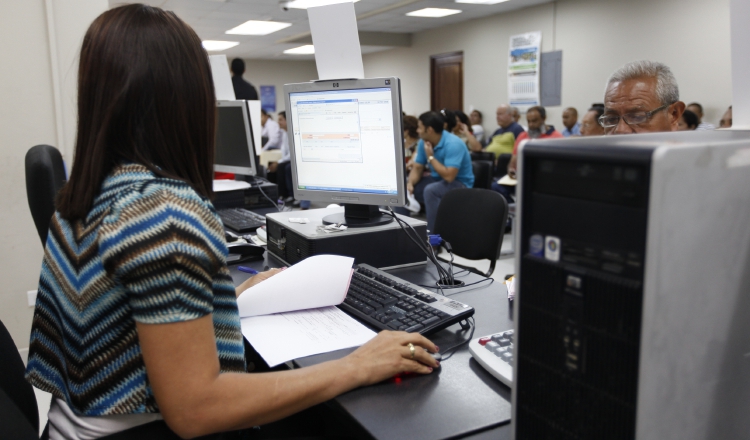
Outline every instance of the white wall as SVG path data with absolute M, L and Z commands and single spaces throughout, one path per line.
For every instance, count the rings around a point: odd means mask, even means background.
M 285 110 L 285 106 L 283 88 L 284 84 L 310 81 L 318 79 L 316 65 L 314 60 L 271 60 L 261 59 L 257 60 L 249 59 L 245 59 L 246 69 L 243 78 L 255 86 L 260 95 L 260 85 L 268 86 L 272 85 L 276 87 L 276 112 Z
M 485 129 L 495 128 L 494 114 L 496 106 L 507 101 L 507 84 L 506 79 L 509 37 L 514 34 L 532 31 L 542 31 L 542 51 L 563 50 L 562 106 L 548 108 L 548 123 L 562 128 L 561 115 L 564 108 L 574 106 L 581 112 L 595 102 L 602 102 L 604 86 L 609 75 L 622 64 L 637 59 L 650 59 L 664 62 L 672 68 L 680 87 L 681 100 L 701 102 L 704 106 L 707 121 L 717 124 L 723 112 L 731 103 L 731 71 L 729 25 L 729 0 L 561 0 L 554 4 L 547 4 L 414 34 L 412 47 L 395 49 L 364 56 L 365 76 L 399 76 L 402 80 L 402 95 L 404 112 L 415 115 L 429 110 L 430 100 L 430 55 L 458 51 L 464 51 L 464 111 L 475 107 L 485 114 Z
M 3 104 L 0 108 L 0 174 L 0 231 L 0 318 L 10 332 L 19 348 L 27 348 L 33 309 L 28 306 L 25 291 L 36 290 L 43 252 L 28 206 L 25 189 L 24 156 L 30 147 L 43 143 L 60 146 L 69 162 L 75 128 L 75 69 L 69 69 L 87 27 L 98 14 L 107 9 L 106 0 L 81 0 L 74 2 L 59 0 L 4 1 L 0 22 L 0 42 L 2 62 L 0 69 L 0 94 L 3 98 Z M 57 65 L 53 75 L 53 61 Z M 51 40 L 55 48 L 50 49 Z

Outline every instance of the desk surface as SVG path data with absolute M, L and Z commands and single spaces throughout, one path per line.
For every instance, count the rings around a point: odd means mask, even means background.
M 486 372 L 472 357 L 466 344 L 431 375 L 407 377 L 398 382 L 392 380 L 348 392 L 333 399 L 376 439 L 436 439 L 470 437 L 475 439 L 494 438 L 511 438 L 509 430 L 511 390 Z M 488 282 L 466 288 L 446 290 L 446 294 L 475 308 L 476 337 L 512 328 L 512 312 L 501 284 Z M 430 265 L 391 270 L 390 273 L 416 284 L 432 285 L 436 278 L 434 266 Z M 429 336 L 431 340 L 444 350 L 466 339 L 470 333 L 455 325 Z M 294 360 L 296 365 L 303 367 L 342 357 L 354 349 L 349 349 Z M 242 264 L 260 269 L 265 265 L 276 267 L 281 264 L 269 257 L 264 261 L 248 262 Z M 249 276 L 229 266 L 236 285 Z M 464 272 L 458 277 L 468 283 L 481 280 L 481 276 Z

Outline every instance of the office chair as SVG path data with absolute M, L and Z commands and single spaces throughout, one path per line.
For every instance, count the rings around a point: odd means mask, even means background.
M 475 180 L 474 183 L 474 188 L 491 189 L 494 162 L 483 160 L 473 160 L 472 163 L 473 172 Z
M 439 205 L 435 225 L 435 234 L 439 234 L 446 241 L 450 243 L 454 254 L 470 260 L 490 259 L 490 267 L 487 273 L 482 273 L 476 269 L 458 265 L 458 266 L 478 274 L 488 277 L 494 272 L 496 261 L 499 258 L 508 211 L 507 202 L 500 194 L 491 190 L 474 188 L 470 188 L 451 190 L 443 197 Z
M 61 154 L 56 148 L 48 145 L 38 145 L 31 148 L 27 153 L 25 159 L 25 165 L 26 185 L 28 202 L 37 231 L 44 247 L 46 243 L 50 220 L 55 211 L 55 197 L 66 181 L 65 169 Z
M 39 420 L 37 402 L 32 386 L 25 379 L 25 366 L 16 346 L 5 326 L 0 320 L 0 438 L 38 438 L 38 432 Z
M 501 177 L 507 174 L 508 165 L 512 157 L 512 154 L 502 154 L 498 156 L 498 157 L 494 174 L 496 176 Z
M 495 159 L 495 154 L 491 152 L 486 151 L 483 151 L 479 152 L 472 152 L 470 153 L 472 161 L 479 160 L 485 160 L 490 161 L 494 163 Z

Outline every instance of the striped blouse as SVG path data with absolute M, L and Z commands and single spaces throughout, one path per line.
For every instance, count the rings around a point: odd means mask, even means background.
M 212 314 L 219 360 L 222 372 L 245 372 L 244 348 L 233 283 L 226 265 L 227 249 L 221 224 L 212 204 L 200 196 L 186 183 L 156 176 L 142 165 L 129 164 L 116 167 L 105 180 L 87 219 L 69 222 L 56 213 L 51 222 L 42 267 L 32 328 L 26 377 L 32 384 L 64 401 L 79 416 L 93 416 L 160 412 L 148 381 L 136 330 L 136 322 L 154 324 L 186 321 Z

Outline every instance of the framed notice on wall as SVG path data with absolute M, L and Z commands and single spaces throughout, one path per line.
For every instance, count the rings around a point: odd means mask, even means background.
M 540 73 L 541 31 L 510 36 L 508 72 L 508 99 L 511 106 L 515 106 L 525 112 L 529 107 L 540 105 L 540 93 L 539 89 Z
M 260 85 L 260 94 L 261 108 L 268 112 L 276 112 L 276 96 L 275 85 L 268 86 Z

